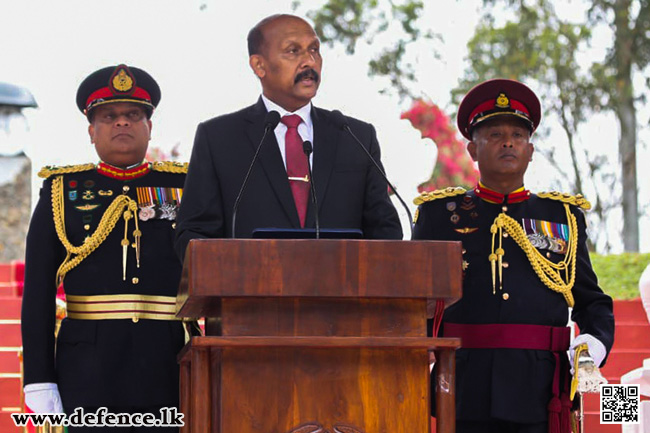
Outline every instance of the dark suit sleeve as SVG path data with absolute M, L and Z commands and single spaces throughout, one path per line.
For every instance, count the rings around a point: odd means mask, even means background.
M 581 210 L 574 210 L 578 225 L 578 246 L 576 264 L 576 280 L 572 291 L 575 301 L 575 305 L 572 311 L 572 320 L 577 323 L 581 333 L 586 333 L 595 337 L 605 345 L 608 355 L 613 344 L 614 336 L 614 322 L 612 298 L 604 293 L 598 285 L 597 277 L 592 268 L 586 243 L 587 239 L 585 218 Z
M 182 262 L 189 240 L 196 238 L 221 238 L 225 236 L 224 229 L 224 215 L 218 177 L 214 165 L 211 143 L 216 137 L 210 137 L 205 124 L 199 124 L 196 134 L 187 176 L 185 182 L 183 196 L 177 219 L 177 229 L 175 245 L 176 252 Z
M 388 187 L 386 182 L 374 166 L 367 171 L 366 182 L 366 191 L 364 200 L 363 217 L 363 225 L 362 229 L 366 238 L 373 239 L 402 239 L 403 235 L 401 224 L 397 212 L 388 195 Z M 371 135 L 369 146 L 369 150 L 371 154 L 385 172 L 381 161 L 380 148 L 374 127 L 370 125 Z
M 21 326 L 24 355 L 24 384 L 48 382 L 56 382 L 55 365 L 55 325 L 56 271 L 65 258 L 65 251 L 55 232 L 51 202 L 51 181 L 46 181 L 40 192 L 40 197 L 31 220 L 26 240 L 25 277 L 22 310 Z

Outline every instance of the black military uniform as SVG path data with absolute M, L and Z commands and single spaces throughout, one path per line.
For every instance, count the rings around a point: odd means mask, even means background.
M 27 237 L 25 280 L 22 320 L 25 384 L 53 382 L 58 385 L 65 411 L 70 414 L 76 407 L 95 408 L 103 406 L 126 411 L 141 408 L 145 411 L 165 406 L 178 406 L 179 373 L 176 356 L 184 344 L 186 335 L 182 320 L 175 320 L 175 297 L 180 279 L 181 265 L 173 250 L 176 212 L 181 201 L 187 164 L 167 162 L 143 163 L 124 169 L 101 163 L 66 167 L 46 167 L 38 174 L 45 179 Z M 160 92 L 154 80 L 142 71 L 121 65 L 116 68 L 106 68 L 88 78 L 79 89 L 80 109 L 85 110 L 87 99 L 104 103 L 112 99 L 155 106 L 160 98 Z M 138 87 L 128 95 L 112 95 L 105 83 L 122 72 L 131 77 Z M 55 343 L 55 295 L 61 282 L 65 291 L 68 310 Z
M 463 242 L 463 298 L 444 312 L 440 335 L 462 337 L 462 347 L 456 354 L 456 413 L 459 420 L 472 421 L 503 420 L 525 424 L 545 423 L 551 413 L 559 414 L 570 407 L 566 389 L 568 371 L 565 352 L 569 342 L 568 328 L 569 306 L 573 307 L 572 317 L 582 332 L 593 335 L 610 351 L 613 341 L 614 324 L 611 298 L 602 292 L 592 269 L 586 244 L 585 220 L 581 210 L 590 207 L 585 198 L 555 192 L 534 194 L 522 188 L 505 195 L 491 190 L 479 183 L 474 189 L 450 188 L 423 194 L 414 200 L 418 206 L 413 239 L 458 240 Z M 470 141 L 468 129 L 472 117 L 496 115 L 502 112 L 533 119 L 535 128 L 539 120 L 539 104 L 530 111 L 519 97 L 519 86 L 509 87 L 509 94 L 502 93 L 503 86 L 485 83 L 475 94 L 469 94 L 459 110 L 459 128 Z

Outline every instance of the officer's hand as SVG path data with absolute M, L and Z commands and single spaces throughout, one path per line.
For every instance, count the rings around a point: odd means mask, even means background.
M 639 283 L 639 287 L 640 293 L 644 308 L 646 312 L 649 322 L 650 320 L 650 263 L 645 269 L 640 278 Z
M 587 344 L 589 353 L 597 367 L 600 367 L 607 353 L 604 345 L 595 337 L 589 334 L 581 334 L 574 339 L 570 346 L 569 353 L 569 358 L 571 365 L 571 372 L 574 373 L 574 365 L 573 365 L 575 353 L 575 349 L 581 344 Z
M 58 387 L 56 383 L 36 383 L 32 384 L 29 384 L 24 387 L 25 399 L 25 404 L 33 413 L 63 413 L 63 409 Z

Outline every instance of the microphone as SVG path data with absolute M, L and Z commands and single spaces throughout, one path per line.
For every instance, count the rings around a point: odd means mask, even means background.
M 280 121 L 281 115 L 276 111 L 271 111 L 266 114 L 264 122 L 264 133 L 257 147 L 254 155 L 236 199 L 233 207 L 232 226 L 232 238 L 236 238 L 235 232 L 237 211 L 244 191 L 255 163 L 258 158 L 261 148 L 269 131 L 274 130 Z
M 331 113 L 331 119 L 335 126 L 344 130 L 348 133 L 365 153 L 372 162 L 385 181 L 395 194 L 406 211 L 409 222 L 409 227 L 411 231 L 411 239 L 413 235 L 413 219 L 410 210 L 394 186 L 388 179 L 385 173 L 381 167 L 362 143 L 353 132 L 343 114 L 338 110 L 333 110 Z
M 312 170 L 310 160 L 310 156 L 313 149 L 311 141 L 303 141 L 303 150 L 307 158 L 308 170 L 309 177 L 310 181 L 310 189 L 312 200 L 314 204 L 315 224 L 316 235 L 316 239 L 320 239 L 319 211 L 318 207 L 315 189 Z

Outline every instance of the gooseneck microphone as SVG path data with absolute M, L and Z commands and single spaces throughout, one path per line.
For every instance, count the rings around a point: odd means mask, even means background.
M 233 207 L 232 226 L 232 238 L 236 238 L 236 217 L 238 208 L 244 191 L 248 182 L 249 178 L 262 146 L 269 131 L 274 130 L 280 121 L 281 115 L 276 111 L 271 111 L 266 114 L 264 122 L 264 133 L 257 147 L 254 155 L 243 182 L 236 199 Z
M 312 143 L 309 141 L 303 141 L 303 150 L 307 158 L 308 171 L 310 182 L 310 189 L 312 200 L 314 204 L 315 225 L 316 235 L 316 239 L 320 239 L 319 211 L 318 207 L 315 189 L 312 170 L 310 160 L 310 156 L 313 150 Z
M 384 171 L 374 158 L 366 147 L 362 143 L 353 132 L 343 114 L 338 110 L 333 110 L 331 113 L 331 119 L 335 126 L 344 130 L 348 133 L 365 153 L 391 189 L 395 194 L 406 211 L 408 217 L 411 234 L 411 239 L 413 234 L 413 221 L 411 213 L 408 207 L 394 186 L 388 179 Z

